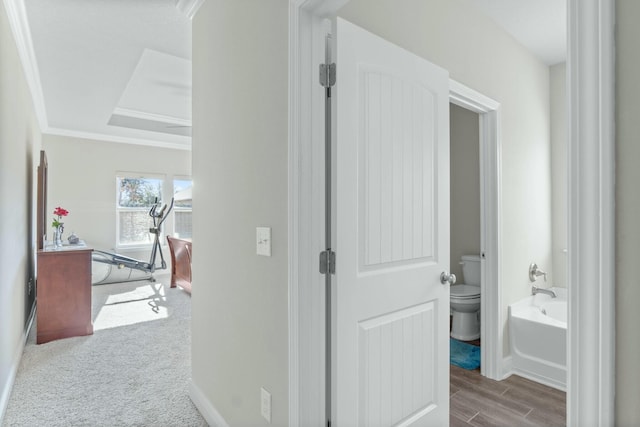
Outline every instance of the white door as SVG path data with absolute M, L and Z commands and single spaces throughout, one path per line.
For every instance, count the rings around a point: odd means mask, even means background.
M 334 191 L 336 195 L 335 228 L 336 273 L 333 290 L 332 349 L 333 353 L 332 388 L 332 426 L 426 426 L 449 425 L 449 286 L 440 284 L 440 274 L 449 268 L 449 101 L 448 72 L 348 22 L 337 19 L 336 146 Z

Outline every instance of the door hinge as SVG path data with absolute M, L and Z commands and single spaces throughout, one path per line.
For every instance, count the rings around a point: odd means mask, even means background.
M 320 264 L 319 269 L 321 274 L 335 274 L 335 252 L 328 249 L 320 253 Z
M 324 87 L 332 87 L 336 82 L 336 66 L 335 62 L 330 64 L 320 64 L 319 71 L 319 80 L 320 84 Z

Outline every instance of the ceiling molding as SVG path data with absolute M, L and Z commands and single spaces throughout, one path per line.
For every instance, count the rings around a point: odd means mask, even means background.
M 175 0 L 176 4 L 176 8 L 182 13 L 186 15 L 191 21 L 195 15 L 200 7 L 201 7 L 205 0 Z
M 188 143 L 183 144 L 137 138 L 133 138 L 80 131 L 75 131 L 66 129 L 54 128 L 48 128 L 42 132 L 44 134 L 69 137 L 91 140 L 116 143 L 140 145 L 152 147 L 191 151 L 191 138 L 187 138 L 189 139 Z
M 164 115 L 152 113 L 136 110 L 118 107 L 113 110 L 113 115 L 119 115 L 131 117 L 139 119 L 176 124 L 174 125 L 190 126 L 192 125 L 192 121 L 188 119 L 184 119 L 171 116 Z
M 3 0 L 7 13 L 10 26 L 12 30 L 21 62 L 24 70 L 25 78 L 31 93 L 35 114 L 40 126 L 41 131 L 48 128 L 48 121 L 41 82 L 31 35 L 30 27 L 28 21 L 24 0 Z

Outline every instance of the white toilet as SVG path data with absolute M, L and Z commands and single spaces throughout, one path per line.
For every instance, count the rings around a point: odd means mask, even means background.
M 481 274 L 480 257 L 476 255 L 462 255 L 461 261 L 464 283 L 453 285 L 450 288 L 450 307 L 452 315 L 452 328 L 450 336 L 453 338 L 464 341 L 474 340 L 480 338 L 480 322 L 479 315 L 481 296 L 480 288 L 481 278 Z

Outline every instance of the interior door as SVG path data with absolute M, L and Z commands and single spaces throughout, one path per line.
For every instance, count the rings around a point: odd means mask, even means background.
M 346 21 L 337 19 L 336 146 L 334 191 L 336 195 L 335 226 L 336 273 L 332 301 L 332 424 L 338 426 L 403 426 L 448 425 L 449 391 L 449 285 L 440 284 L 440 274 L 449 268 L 449 81 L 446 71 Z

